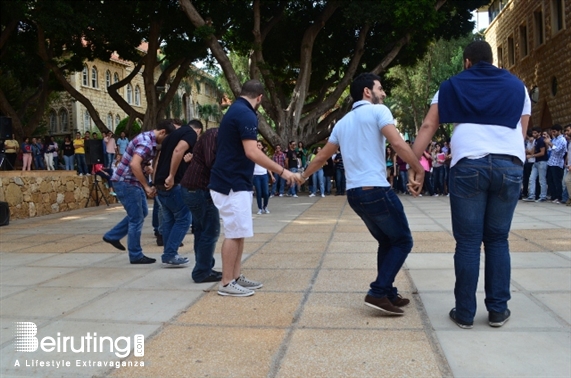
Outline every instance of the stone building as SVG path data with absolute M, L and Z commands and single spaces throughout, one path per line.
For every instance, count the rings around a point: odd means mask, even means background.
M 494 64 L 509 70 L 520 78 L 525 83 L 532 99 L 532 114 L 530 125 L 547 128 L 557 122 L 563 126 L 571 123 L 571 0 L 493 0 L 488 7 L 490 23 L 484 34 L 494 53 Z
M 83 71 L 73 73 L 68 79 L 75 89 L 89 99 L 98 112 L 101 119 L 111 131 L 116 127 L 127 115 L 111 97 L 108 92 L 107 88 L 130 74 L 135 67 L 134 63 L 120 59 L 117 54 L 113 54 L 109 62 L 97 60 L 85 62 Z M 187 120 L 194 118 L 199 118 L 198 106 L 208 104 L 218 108 L 218 92 L 211 76 L 193 66 L 191 76 L 184 79 L 180 86 L 173 102 L 181 102 L 181 106 L 171 105 L 170 116 Z M 65 135 L 79 131 L 99 132 L 97 128 L 85 106 L 71 97 L 67 92 L 62 92 L 60 98 L 52 102 L 47 112 L 47 124 L 50 135 Z M 119 89 L 118 93 L 133 107 L 139 112 L 144 113 L 147 104 L 142 73 L 138 73 L 128 85 Z M 209 128 L 218 125 L 219 120 L 216 116 L 211 116 L 208 123 Z M 138 47 L 142 52 L 146 51 L 147 43 Z M 177 113 L 172 111 L 181 108 Z M 203 124 L 207 120 L 202 119 Z M 157 72 L 156 77 L 161 73 Z

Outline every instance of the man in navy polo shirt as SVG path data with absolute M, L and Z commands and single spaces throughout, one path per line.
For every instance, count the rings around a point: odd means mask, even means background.
M 215 205 L 219 210 L 223 223 L 225 238 L 222 247 L 222 280 L 219 286 L 218 294 L 226 296 L 250 296 L 254 294 L 254 290 L 263 287 L 262 283 L 246 279 L 241 273 L 241 262 L 244 246 L 244 237 L 253 237 L 252 204 L 252 195 L 254 162 L 276 173 L 288 182 L 298 181 L 294 174 L 270 159 L 257 147 L 258 119 L 255 111 L 261 103 L 263 94 L 263 85 L 257 80 L 250 80 L 243 84 L 239 98 L 230 107 L 221 122 L 218 135 L 216 159 L 211 172 L 209 187 L 212 199 Z

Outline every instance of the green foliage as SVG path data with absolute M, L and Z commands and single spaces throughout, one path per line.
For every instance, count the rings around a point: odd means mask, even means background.
M 204 104 L 206 105 L 199 105 L 198 107 L 198 111 L 199 115 L 205 122 L 205 128 L 208 128 L 209 118 L 213 117 L 218 120 L 221 114 L 218 105 Z
M 126 127 L 129 120 L 129 116 L 124 119 L 116 126 L 115 133 L 116 135 L 120 135 L 121 132 L 125 132 L 128 138 L 130 139 L 135 136 L 141 132 L 141 125 L 135 120 L 132 125 L 131 128 L 130 132 L 127 132 Z

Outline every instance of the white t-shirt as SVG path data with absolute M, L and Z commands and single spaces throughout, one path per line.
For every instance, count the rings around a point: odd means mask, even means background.
M 519 121 L 515 129 L 503 126 L 489 125 L 468 123 L 454 124 L 454 128 L 450 144 L 452 152 L 451 166 L 454 166 L 457 162 L 463 158 L 476 159 L 481 158 L 489 154 L 504 154 L 518 157 L 523 163 L 526 159 L 521 121 Z M 522 105 L 522 115 L 531 115 L 531 102 L 526 89 L 522 84 L 522 89 L 525 93 L 524 103 Z M 432 100 L 432 104 L 438 104 L 438 90 Z
M 328 141 L 341 147 L 346 178 L 346 189 L 368 186 L 376 186 L 385 187 L 389 186 L 386 176 L 385 144 L 387 140 L 381 132 L 382 128 L 388 125 L 394 125 L 394 119 L 389 109 L 383 104 L 374 105 L 364 100 L 353 103 L 353 109 L 336 124 Z
M 257 164 L 255 164 L 254 169 L 253 175 L 263 175 L 267 174 L 267 169 Z

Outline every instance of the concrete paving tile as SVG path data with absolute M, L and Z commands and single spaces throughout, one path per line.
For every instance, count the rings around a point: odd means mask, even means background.
M 571 243 L 570 239 L 564 239 L 558 238 L 560 239 L 555 239 L 536 241 L 535 244 L 539 244 L 540 245 L 546 249 L 552 251 L 567 251 L 571 249 Z
M 350 232 L 337 232 L 333 235 L 332 242 L 376 242 L 372 235 L 368 231 L 364 230 L 361 232 L 356 233 Z
M 30 287 L 28 286 L 7 286 L 4 285 L 0 286 L 0 298 L 3 298 L 19 292 L 21 292 L 28 289 Z
M 18 286 L 28 285 L 29 286 L 39 284 L 66 274 L 76 271 L 78 268 L 50 267 L 36 267 L 20 266 L 4 272 L 0 278 L 0 285 L 4 285 L 9 286 L 13 285 Z
M 146 274 L 146 272 L 141 270 L 128 270 L 123 268 L 95 267 L 89 267 L 89 268 L 76 271 L 40 284 L 41 287 L 54 287 L 97 288 L 108 288 L 119 287 L 126 283 Z
M 361 225 L 349 224 L 339 224 L 335 229 L 335 233 L 358 233 L 360 234 L 369 232 L 366 226 L 361 221 Z
M 247 277 L 264 283 L 263 292 L 301 292 L 307 290 L 314 274 L 314 269 L 254 269 L 248 268 L 241 271 Z
M 556 252 L 556 254 L 564 257 L 571 260 L 571 251 L 560 251 Z
M 509 240 L 509 244 L 510 252 L 547 252 L 551 250 L 547 246 L 544 240 L 531 242 L 524 240 Z
M 509 234 L 514 234 L 531 241 L 543 240 L 556 239 L 562 238 L 566 231 L 562 229 L 530 229 L 526 230 L 512 230 Z M 567 235 L 569 232 L 567 229 Z
M 431 232 L 413 231 L 412 234 L 414 242 L 417 243 L 429 241 L 450 242 L 455 242 L 454 237 L 448 232 L 441 231 L 437 232 Z
M 16 252 L 14 253 L 10 252 L 0 253 L 0 266 L 21 266 L 32 263 L 49 258 L 53 256 L 57 256 L 56 254 L 38 253 L 24 253 Z
M 42 244 L 19 250 L 19 252 L 28 253 L 61 253 L 73 251 L 80 248 L 81 246 L 76 244 L 64 242 L 51 242 L 47 243 L 42 243 Z
M 420 293 L 434 291 L 442 291 L 451 292 L 454 290 L 455 276 L 454 270 L 446 269 L 410 269 L 409 273 L 414 284 Z M 484 289 L 484 279 L 483 268 L 480 272 L 477 290 L 482 292 Z
M 10 296 L 0 301 L 0 316 L 17 317 L 56 317 L 66 313 L 79 306 L 87 303 L 106 292 L 106 289 L 82 288 L 41 288 L 35 287 Z
M 32 241 L 34 242 L 24 241 L 16 241 L 14 242 L 10 241 L 8 242 L 4 242 L 0 243 L 0 252 L 4 253 L 17 252 L 24 251 L 37 246 L 41 244 L 40 242 Z
M 370 330 L 319 330 L 304 329 L 295 331 L 284 358 L 278 371 L 277 377 L 283 378 L 296 377 L 375 377 L 379 376 L 390 377 L 441 377 L 442 375 L 426 335 L 421 331 L 391 331 L 387 330 L 371 332 Z
M 287 327 L 291 325 L 294 314 L 300 304 L 303 293 L 290 293 L 264 292 L 263 288 L 256 291 L 255 295 L 245 298 L 226 297 L 218 295 L 214 290 L 201 298 L 199 306 L 193 306 L 186 310 L 176 319 L 176 323 L 224 326 L 257 327 Z
M 569 325 L 571 325 L 571 292 L 564 292 L 562 293 L 533 293 L 532 295 L 539 300 L 544 304 L 550 308 L 553 312 L 562 319 Z
M 68 315 L 68 319 L 105 321 L 116 322 L 114 321 L 123 322 L 129 321 L 138 322 L 143 322 L 150 319 L 155 322 L 163 322 L 168 321 L 190 305 L 202 293 L 195 291 L 179 291 L 120 289 L 105 296 L 79 309 Z
M 314 242 L 327 241 L 330 239 L 331 233 L 329 232 L 316 233 L 310 232 L 312 233 L 301 233 L 295 235 L 295 242 Z M 289 243 L 293 242 L 291 234 L 283 233 L 279 233 L 272 242 L 283 243 Z
M 309 328 L 334 328 L 357 329 L 361 328 L 374 329 L 416 329 L 421 330 L 423 326 L 420 315 L 413 302 L 404 308 L 405 316 L 388 316 L 377 310 L 365 305 L 364 299 L 366 293 L 311 293 L 303 309 L 299 322 L 300 327 Z M 402 292 L 402 296 L 413 299 L 410 293 Z
M 410 270 L 423 269 L 454 269 L 453 253 L 410 253 L 405 262 L 405 267 Z
M 511 263 L 512 269 L 519 268 L 536 268 L 559 267 L 571 267 L 571 261 L 554 253 L 548 252 L 524 252 L 520 253 L 511 254 Z
M 302 253 L 300 254 L 313 253 L 323 253 L 327 245 L 327 241 L 318 241 L 314 242 L 297 242 L 292 245 L 289 244 L 285 245 L 282 243 L 269 243 L 260 248 L 259 251 L 261 253 L 282 253 L 295 254 Z
M 131 282 L 125 285 L 125 288 L 138 289 L 161 290 L 159 289 L 168 290 L 195 291 L 208 290 L 214 283 L 197 284 L 193 282 L 191 275 L 193 263 L 191 263 L 185 268 L 165 268 L 159 267 L 143 273 L 143 275 Z
M 413 239 L 413 244 L 412 253 L 433 253 L 450 252 L 454 252 L 456 245 L 455 241 L 446 240 L 440 241 L 418 241 Z
M 510 320 L 501 328 L 504 330 L 515 331 L 529 329 L 561 329 L 563 326 L 552 316 L 523 293 L 515 292 L 511 292 L 512 299 L 508 302 L 508 306 L 512 313 Z M 451 291 L 450 293 L 420 293 L 420 297 L 425 308 L 433 328 L 437 330 L 462 330 L 449 319 L 449 311 L 455 307 L 454 295 Z M 484 293 L 477 293 L 477 311 L 474 320 L 474 328 L 470 331 L 475 332 L 485 332 L 491 329 L 488 323 L 488 314 L 484 302 Z
M 360 241 L 350 242 L 331 242 L 327 249 L 329 253 L 350 253 L 355 252 L 374 253 L 376 254 L 378 247 L 378 242 L 374 241 L 358 242 Z
M 321 258 L 321 253 L 309 254 L 288 254 L 266 253 L 261 253 L 259 252 L 251 257 L 245 262 L 244 266 L 248 268 L 272 268 L 295 269 L 313 269 L 317 267 Z
M 15 338 L 15 322 L 28 321 L 33 322 L 39 327 L 41 327 L 50 321 L 46 319 L 26 317 L 25 318 L 19 317 L 0 317 L 0 344 L 4 343 Z M 9 346 L 14 351 L 14 346 L 12 342 Z M 0 360 L 4 357 L 0 356 Z M 8 366 L 3 364 L 2 364 L 4 366 Z
M 324 258 L 322 268 L 327 269 L 376 269 L 377 263 L 377 258 L 376 247 L 375 250 L 368 253 L 327 253 Z
M 38 324 L 38 339 L 49 337 L 57 338 L 58 332 L 63 337 L 74 337 L 73 344 L 77 351 L 81 346 L 81 337 L 86 337 L 88 332 L 92 337 L 95 333 L 98 337 L 109 337 L 114 341 L 119 337 L 129 338 L 129 350 L 125 350 L 127 343 L 126 339 L 120 341 L 117 345 L 120 349 L 115 349 L 115 342 L 111 351 L 109 345 L 105 340 L 103 351 L 93 352 L 93 340 L 90 344 L 90 353 L 86 349 L 85 345 L 83 353 L 74 353 L 71 349 L 71 341 L 68 341 L 66 351 L 62 349 L 51 352 L 45 352 L 39 349 L 35 352 L 15 352 L 13 345 L 9 345 L 1 350 L 1 361 L 3 366 L 10 366 L 14 372 L 26 374 L 32 373 L 36 376 L 75 376 L 79 377 L 94 376 L 102 376 L 110 367 L 83 366 L 82 361 L 120 361 L 120 356 L 132 353 L 134 335 L 141 334 L 147 338 L 158 328 L 160 324 L 151 325 L 131 323 L 86 322 L 68 321 L 64 319 L 44 325 Z M 25 367 L 25 360 L 56 361 L 70 361 L 70 367 Z M 132 369 L 141 373 L 138 367 L 125 367 L 126 371 Z M 19 368 L 14 366 L 16 359 L 22 364 Z M 78 367 L 76 363 L 78 359 L 80 363 Z
M 469 330 L 462 330 L 455 326 L 459 330 L 437 332 L 437 336 L 450 366 L 456 377 L 568 377 L 571 370 L 570 348 L 571 342 L 569 332 L 504 332 L 503 327 L 498 330 L 489 330 L 485 332 L 473 332 Z M 482 358 L 466 358 L 466 356 L 488 356 L 483 364 Z
M 364 296 L 369 289 L 370 283 L 376 279 L 377 273 L 374 266 L 370 271 L 360 271 L 356 274 L 355 270 L 341 269 L 321 269 L 316 279 L 313 289 L 314 292 L 353 292 L 360 293 Z M 408 292 L 412 292 L 413 288 L 405 272 L 401 269 L 396 277 L 394 285 L 399 291 Z
M 50 257 L 44 258 L 38 261 L 33 261 L 27 264 L 29 266 L 62 267 L 86 267 L 116 256 L 116 253 L 95 253 L 91 254 L 83 253 L 64 253 L 62 254 L 58 254 Z
M 516 269 L 512 270 L 512 281 L 515 281 L 525 289 L 532 291 L 571 291 L 571 270 L 567 269 L 547 268 L 542 269 Z
M 282 233 L 292 234 L 311 233 L 328 233 L 332 232 L 334 228 L 334 224 L 326 225 L 317 224 L 313 224 L 297 225 L 291 224 L 282 229 Z
M 445 227 L 433 223 L 429 224 L 418 224 L 413 222 L 409 222 L 409 226 L 412 232 L 416 232 L 441 231 L 451 230 L 451 227 Z
M 194 377 L 237 377 L 261 378 L 268 376 L 273 357 L 279 348 L 286 331 L 282 329 L 273 329 L 239 328 L 217 326 L 211 327 L 168 326 L 157 336 L 145 344 L 145 365 L 143 373 L 135 369 L 117 369 L 111 372 L 111 377 L 133 377 L 138 378 L 143 375 L 147 377 L 173 377 L 177 376 Z

